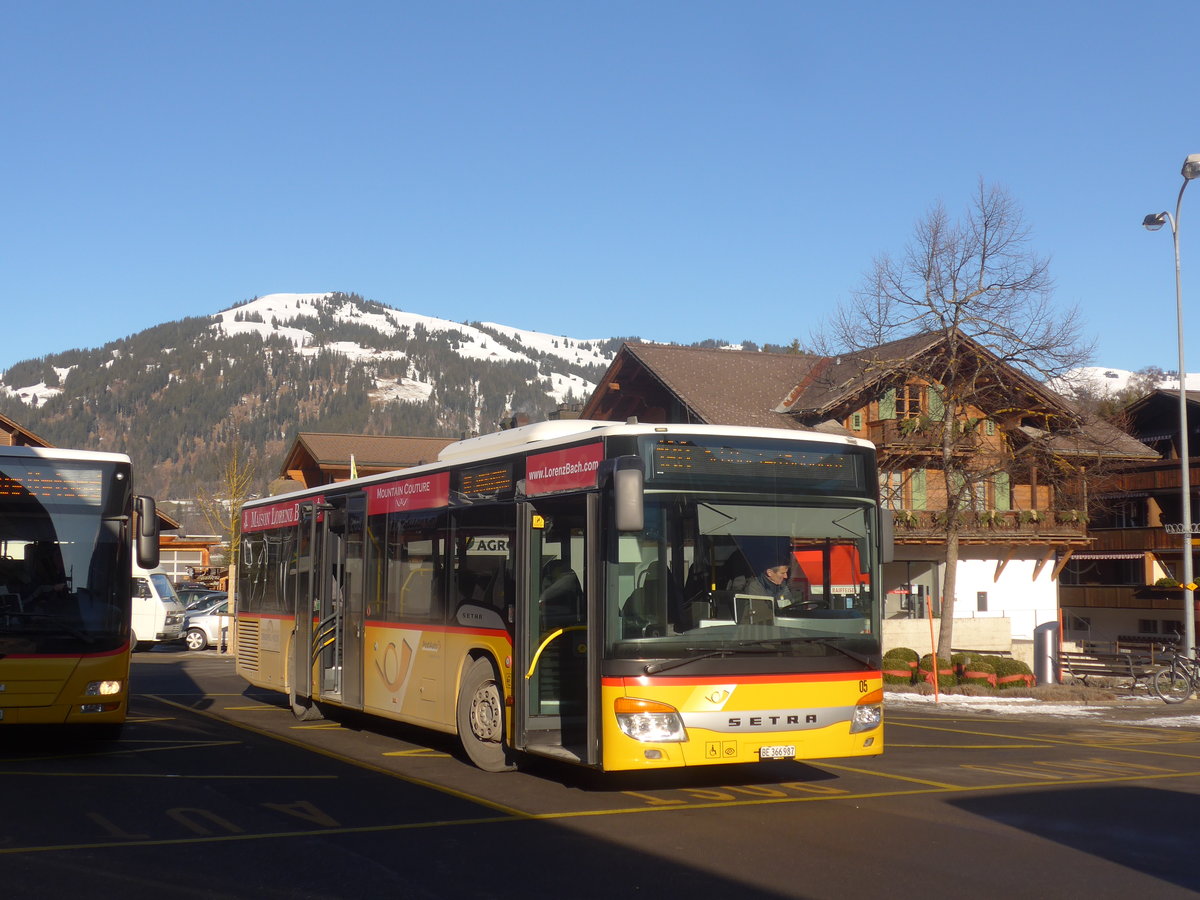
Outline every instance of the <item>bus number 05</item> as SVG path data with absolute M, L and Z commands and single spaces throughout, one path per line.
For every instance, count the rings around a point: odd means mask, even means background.
M 866 693 L 868 690 L 868 682 L 865 680 L 860 680 L 859 685 L 859 689 L 860 693 Z

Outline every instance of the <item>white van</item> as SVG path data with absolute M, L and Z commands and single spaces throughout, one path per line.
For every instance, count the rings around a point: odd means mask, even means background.
M 184 605 L 175 593 L 167 574 L 161 569 L 142 569 L 135 562 L 133 566 L 132 617 L 133 643 L 135 648 L 155 643 L 181 640 L 184 633 Z

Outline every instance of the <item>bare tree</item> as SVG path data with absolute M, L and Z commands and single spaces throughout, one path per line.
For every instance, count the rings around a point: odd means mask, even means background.
M 1082 340 L 1078 308 L 1062 310 L 1054 306 L 1047 259 L 1032 250 L 1021 210 L 1004 188 L 986 185 L 982 179 L 962 218 L 952 219 L 943 205 L 937 203 L 916 225 L 912 240 L 902 257 L 879 256 L 850 302 L 836 312 L 824 342 L 896 373 L 899 383 L 916 382 L 929 385 L 939 401 L 922 412 L 923 422 L 945 481 L 946 564 L 942 595 L 945 599 L 937 652 L 948 658 L 952 644 L 953 612 L 963 512 L 972 507 L 976 486 L 997 472 L 1002 463 L 969 451 L 980 410 L 1020 431 L 1022 446 L 1012 446 L 1013 454 L 1036 452 L 1039 432 L 1053 432 L 1063 408 L 1046 400 L 1039 383 L 1062 375 L 1088 361 L 1093 348 Z M 937 351 L 902 359 L 887 356 L 889 342 L 924 334 L 938 337 Z M 1027 390 L 1011 391 L 1013 369 L 1025 378 Z M 1043 428 L 1028 427 L 1035 419 Z
M 241 531 L 241 507 L 245 501 L 255 495 L 254 489 L 259 480 L 259 465 L 255 453 L 246 447 L 240 439 L 240 434 L 235 427 L 224 446 L 224 457 L 219 484 L 214 491 L 197 491 L 197 503 L 212 531 L 226 540 L 228 545 L 229 591 L 234 596 L 237 569 L 239 560 Z

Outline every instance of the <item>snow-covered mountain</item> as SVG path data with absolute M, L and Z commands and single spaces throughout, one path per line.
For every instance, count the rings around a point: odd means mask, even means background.
M 215 314 L 166 323 L 96 349 L 69 350 L 14 365 L 0 375 L 0 412 L 58 445 L 128 452 L 153 483 L 142 487 L 161 496 L 184 494 L 214 477 L 222 449 L 236 437 L 274 465 L 297 431 L 448 436 L 493 430 L 507 417 L 520 412 L 540 419 L 561 404 L 586 401 L 620 345 L 618 338 L 581 339 L 526 330 L 495 323 L 461 323 L 399 310 L 354 294 L 273 294 L 243 302 Z
M 358 364 L 407 358 L 404 350 L 385 350 L 348 340 L 330 340 L 311 326 L 311 320 L 331 320 L 372 329 L 393 338 L 422 329 L 429 334 L 455 334 L 459 356 L 486 362 L 527 362 L 556 357 L 574 368 L 606 367 L 614 354 L 603 349 L 611 338 L 579 339 L 516 328 L 496 323 L 467 324 L 399 310 L 349 295 L 331 293 L 272 293 L 211 315 L 213 334 L 229 336 L 253 334 L 265 340 L 274 336 L 290 342 L 301 355 L 313 356 L 322 352 L 335 352 Z M 53 383 L 14 384 L 5 373 L 0 373 L 0 393 L 35 407 L 60 394 L 72 367 L 53 367 Z M 425 401 L 431 395 L 434 383 L 415 378 L 377 379 L 378 398 L 389 400 Z M 560 403 L 588 396 L 595 385 L 571 371 L 547 373 L 547 393 Z M 503 343 L 497 340 L 498 335 L 508 339 Z
M 1177 374 L 1161 372 L 1153 369 L 1144 369 L 1139 372 L 1098 366 L 1076 368 L 1068 376 L 1050 384 L 1056 391 L 1066 396 L 1088 396 L 1102 399 L 1122 394 L 1135 387 L 1138 391 L 1165 390 L 1178 390 L 1180 382 Z M 1186 389 L 1200 391 L 1200 373 L 1188 373 L 1185 379 Z

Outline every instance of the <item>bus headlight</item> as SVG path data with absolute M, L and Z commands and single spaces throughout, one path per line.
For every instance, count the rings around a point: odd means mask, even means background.
M 855 708 L 850 730 L 852 734 L 871 730 L 880 726 L 882 719 L 882 704 L 873 703 L 860 705 Z
M 614 705 L 618 725 L 623 733 L 635 740 L 646 742 L 682 742 L 687 740 L 686 730 L 678 711 L 673 707 L 662 702 L 630 698 L 617 698 Z
M 86 687 L 84 693 L 87 696 L 104 696 L 117 694 L 121 692 L 123 685 L 121 681 L 116 680 L 90 682 Z

